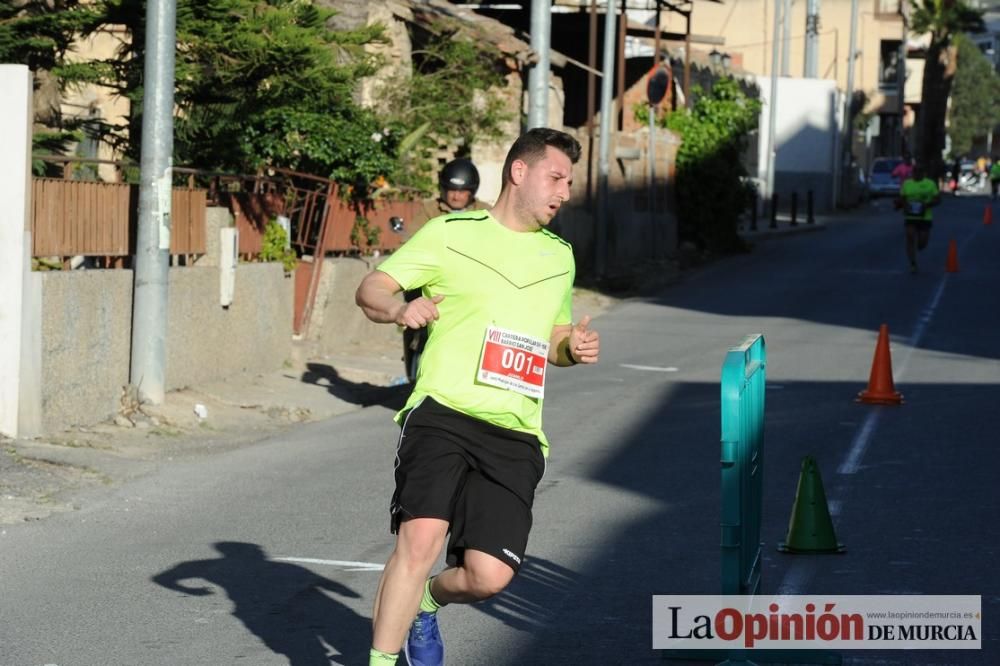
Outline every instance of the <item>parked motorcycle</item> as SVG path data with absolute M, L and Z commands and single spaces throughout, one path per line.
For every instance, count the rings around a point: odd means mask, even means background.
M 986 174 L 976 171 L 975 163 L 971 161 L 965 161 L 946 171 L 945 178 L 948 189 L 956 195 L 965 194 L 982 194 L 987 191 L 988 181 Z
M 973 171 L 962 171 L 957 180 L 957 191 L 961 193 L 972 194 L 980 194 L 986 192 L 986 181 L 985 174 L 977 173 Z

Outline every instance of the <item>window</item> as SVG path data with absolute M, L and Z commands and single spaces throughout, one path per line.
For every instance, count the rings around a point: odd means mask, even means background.
M 879 87 L 882 89 L 896 89 L 899 85 L 899 78 L 900 72 L 899 67 L 900 59 L 901 41 L 897 40 L 882 40 L 880 46 L 879 75 Z
M 875 16 L 881 18 L 888 18 L 901 15 L 901 0 L 875 0 Z

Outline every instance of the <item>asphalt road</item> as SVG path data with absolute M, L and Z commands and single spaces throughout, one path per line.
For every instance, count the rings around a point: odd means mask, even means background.
M 997 498 L 1000 379 L 1000 225 L 982 225 L 983 199 L 947 199 L 916 276 L 907 271 L 900 223 L 885 203 L 828 224 L 826 231 L 759 242 L 754 252 L 714 263 L 653 298 L 626 301 L 595 320 L 604 344 L 599 367 L 552 370 L 545 416 L 553 454 L 536 500 L 535 526 L 523 572 L 503 595 L 475 607 L 446 607 L 441 616 L 451 665 L 664 663 L 651 648 L 651 595 L 719 593 L 719 373 L 726 351 L 749 334 L 763 333 L 767 346 L 763 591 L 803 594 L 982 594 L 984 622 L 982 651 L 843 652 L 847 664 L 1000 664 Z M 371 605 L 381 565 L 392 547 L 386 519 L 396 432 L 390 406 L 380 406 L 298 427 L 249 447 L 184 460 L 124 486 L 82 510 L 0 530 L 0 666 L 241 664 L 367 664 Z M 844 555 L 785 555 L 773 548 L 785 535 L 802 458 L 816 457 Z M 878 329 L 883 322 L 890 328 L 894 377 L 907 402 L 899 407 L 867 407 L 852 400 L 868 381 Z M 959 249 L 959 273 L 944 273 L 947 245 L 953 237 Z

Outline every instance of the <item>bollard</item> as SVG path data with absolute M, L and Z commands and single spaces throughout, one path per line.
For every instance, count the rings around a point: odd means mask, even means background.
M 777 228 L 777 218 L 776 220 L 778 206 L 779 202 L 779 196 L 776 192 L 772 194 L 772 199 L 770 211 L 770 221 L 769 228 L 773 229 Z
M 791 196 L 791 207 L 790 226 L 797 226 L 797 192 L 793 192 Z
M 813 191 L 810 189 L 807 193 L 807 224 L 815 224 L 814 209 Z
M 758 195 L 756 191 L 751 194 L 750 229 L 752 231 L 757 231 L 758 201 Z

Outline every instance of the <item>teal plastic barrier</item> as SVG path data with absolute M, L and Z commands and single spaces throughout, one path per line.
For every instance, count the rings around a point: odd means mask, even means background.
M 761 524 L 763 481 L 763 436 L 766 372 L 766 350 L 763 335 L 751 335 L 728 351 L 721 372 L 721 502 L 722 594 L 753 595 L 759 592 L 761 581 Z
M 721 374 L 721 536 L 722 558 L 721 567 L 722 595 L 755 595 L 760 593 L 762 559 L 761 524 L 762 520 L 764 416 L 766 381 L 766 350 L 763 335 L 757 334 L 748 337 L 727 352 Z M 720 666 L 749 666 L 766 663 L 786 663 L 838 665 L 843 661 L 839 654 L 820 650 L 664 650 L 664 660 L 692 660 L 719 661 Z

